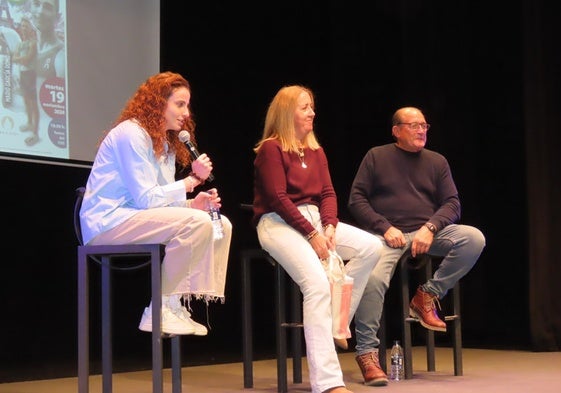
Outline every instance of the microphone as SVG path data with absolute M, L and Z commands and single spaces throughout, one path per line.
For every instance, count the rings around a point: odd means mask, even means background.
M 200 155 L 195 146 L 191 143 L 190 138 L 190 134 L 187 130 L 183 130 L 179 132 L 178 136 L 179 140 L 185 144 L 188 149 L 191 156 L 193 160 L 196 160 Z M 212 173 L 210 173 L 206 180 L 210 182 L 214 181 L 214 177 Z

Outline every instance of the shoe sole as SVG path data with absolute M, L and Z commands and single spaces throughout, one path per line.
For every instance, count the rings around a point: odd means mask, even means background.
M 161 331 L 162 335 L 176 336 L 174 335 L 196 335 L 195 331 L 188 331 L 190 332 L 182 331 L 172 331 L 163 330 Z M 150 333 L 152 332 L 151 326 L 148 328 L 139 326 L 139 330 Z
M 200 331 L 194 330 L 191 332 L 190 330 L 188 333 L 175 331 L 168 331 L 162 330 L 162 335 L 167 335 L 171 336 L 178 335 L 189 335 L 202 336 L 206 336 L 208 333 L 208 331 Z M 139 326 L 139 330 L 146 332 L 152 332 L 151 326 L 147 327 Z
M 440 332 L 446 332 L 448 328 L 444 327 L 439 327 L 427 324 L 412 307 L 411 309 L 410 307 L 409 312 L 410 316 L 418 320 L 421 325 L 427 329 Z
M 166 330 L 162 325 L 162 335 L 166 334 L 171 336 L 178 335 L 192 335 L 203 336 L 207 335 L 207 331 L 197 330 L 194 326 L 192 330 Z M 149 321 L 149 323 L 143 323 L 138 326 L 139 330 L 146 332 L 152 332 L 152 321 Z
M 377 378 L 369 381 L 365 381 L 364 385 L 365 384 L 367 386 L 386 386 L 388 383 L 388 379 L 384 378 Z
M 178 334 L 173 334 L 169 333 L 161 332 L 161 337 L 165 339 L 166 338 L 170 338 L 178 336 L 176 335 Z M 146 330 L 140 327 L 139 326 L 139 330 L 145 332 L 151 333 L 153 331 L 149 330 Z

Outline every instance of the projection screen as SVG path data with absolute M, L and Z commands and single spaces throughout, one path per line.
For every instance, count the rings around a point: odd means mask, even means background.
M 94 158 L 98 141 L 103 131 L 111 125 L 126 101 L 147 77 L 159 71 L 160 0 L 0 0 L 0 55 L 2 100 L 0 107 L 0 159 L 20 160 L 61 165 L 90 166 Z M 35 39 L 35 59 L 28 59 L 33 53 Z

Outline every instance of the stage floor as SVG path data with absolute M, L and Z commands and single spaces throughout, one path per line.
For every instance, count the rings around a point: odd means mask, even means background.
M 370 387 L 362 384 L 362 378 L 352 352 L 339 353 L 348 389 L 356 393 L 368 392 L 433 393 L 527 393 L 532 391 L 542 393 L 561 393 L 561 352 L 536 352 L 480 349 L 463 349 L 463 376 L 454 376 L 452 353 L 451 348 L 436 348 L 436 372 L 426 372 L 426 358 L 424 347 L 414 347 L 413 352 L 413 379 L 397 382 L 391 382 L 387 387 Z M 233 392 L 256 393 L 277 393 L 276 374 L 276 360 L 254 361 L 254 387 L 250 389 L 243 389 L 243 372 L 242 363 L 234 363 L 205 366 L 183 367 L 182 372 L 182 393 L 220 393 Z M 61 379 L 41 380 L 0 384 L 0 393 L 77 393 L 77 378 L 63 378 Z M 113 374 L 113 393 L 151 393 L 151 370 Z M 303 384 L 294 384 L 290 382 L 291 374 L 289 363 L 289 393 L 310 392 L 306 364 L 304 359 Z M 101 392 L 101 376 L 95 375 L 90 377 L 90 393 Z M 171 392 L 171 370 L 167 368 L 164 372 L 164 392 Z

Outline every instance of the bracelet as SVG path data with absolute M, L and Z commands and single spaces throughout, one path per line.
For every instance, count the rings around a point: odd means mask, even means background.
M 313 231 L 309 233 L 306 237 L 307 241 L 309 241 L 317 235 L 318 235 L 318 232 L 315 228 Z
M 325 231 L 329 228 L 331 227 L 331 228 L 335 229 L 335 226 L 332 224 L 328 224 L 323 226 L 323 230 Z
M 201 183 L 199 184 L 203 184 L 205 183 L 205 179 L 203 179 L 197 175 L 193 170 L 192 172 L 190 172 L 188 176 L 191 176 L 198 180 Z
M 193 192 L 195 187 L 195 183 L 194 182 L 190 176 L 187 176 L 186 180 L 187 180 L 190 186 L 186 191 L 187 193 L 191 193 Z

